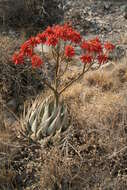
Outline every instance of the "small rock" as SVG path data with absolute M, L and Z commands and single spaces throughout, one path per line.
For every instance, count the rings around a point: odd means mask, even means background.
M 17 103 L 16 99 L 11 99 L 11 100 L 7 102 L 7 105 L 10 110 L 14 112 L 16 111 L 17 107 Z
M 126 5 L 124 12 L 124 18 L 127 19 L 127 7 Z
M 111 3 L 109 2 L 104 2 L 104 9 L 109 10 L 111 6 Z
M 127 19 L 127 6 L 126 5 L 122 5 L 124 6 L 121 6 L 121 10 L 123 13 L 125 19 Z
M 34 49 L 35 53 L 41 53 L 42 51 L 42 45 L 41 44 L 37 45 Z
M 3 119 L 6 126 L 12 126 L 16 121 L 16 119 L 13 114 L 7 111 L 4 111 L 3 115 Z
M 122 58 L 126 55 L 126 51 L 124 47 L 122 46 L 116 46 L 112 53 L 109 54 L 109 59 L 112 60 L 118 60 Z
M 106 71 L 110 71 L 114 69 L 115 65 L 111 62 L 109 62 L 101 66 L 100 70 Z

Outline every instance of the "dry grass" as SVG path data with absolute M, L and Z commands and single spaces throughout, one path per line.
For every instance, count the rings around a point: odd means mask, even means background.
M 17 135 L 11 132 L 13 131 L 3 125 L 1 123 L 0 128 L 0 189 L 4 189 L 11 188 L 11 189 L 13 188 L 13 184 L 16 176 L 16 172 L 12 166 L 12 160 L 15 153 L 16 148 L 16 144 L 17 144 L 15 140 Z
M 2 98 L 6 102 L 13 98 L 16 99 L 18 105 L 19 104 L 23 103 L 23 101 L 30 97 L 35 97 L 38 91 L 39 93 L 43 88 L 42 78 L 43 74 L 42 71 L 37 70 L 36 72 L 33 72 L 31 68 L 29 68 L 29 63 L 22 65 L 15 66 L 12 62 L 12 56 L 15 51 L 19 50 L 19 46 L 23 43 L 25 37 L 23 33 L 21 35 L 21 40 L 19 40 L 16 38 L 11 37 L 7 36 L 0 36 L 0 91 Z M 37 77 L 40 76 L 39 78 Z
M 63 97 L 68 105 L 71 119 L 71 123 L 69 129 L 61 134 L 60 134 L 58 139 L 51 139 L 43 148 L 20 135 L 12 128 L 10 128 L 1 123 L 0 130 L 0 189 L 8 190 L 9 188 L 13 190 L 21 187 L 22 189 L 57 190 L 75 190 L 79 189 L 82 190 L 86 189 L 95 190 L 108 188 L 111 189 L 127 189 L 126 179 L 127 180 L 126 172 L 127 162 L 126 156 L 127 152 L 126 142 L 127 142 L 127 91 L 127 63 L 125 59 L 116 65 L 111 71 L 91 71 L 80 80 L 64 92 Z M 65 83 L 76 75 L 78 71 L 74 66 L 73 71 L 69 71 L 63 79 L 64 83 Z M 11 71 L 11 75 L 14 75 L 10 69 L 10 62 L 8 62 L 9 58 L 7 58 L 7 62 L 2 59 L 1 66 L 6 65 L 8 69 L 5 75 L 2 72 L 2 76 L 5 76 Z M 5 82 L 6 91 L 12 90 L 12 84 L 9 89 L 7 83 Z M 42 94 L 42 98 L 50 94 L 46 91 Z M 9 78 L 9 82 L 15 79 Z M 18 83 L 20 88 L 22 83 Z M 30 82 L 27 87 L 31 86 Z M 2 85 L 4 80 L 2 77 Z M 1 111 L 4 107 L 0 107 Z
M 116 110 L 126 105 L 125 102 L 126 101 L 125 94 L 127 93 L 125 89 L 127 85 L 127 76 L 126 78 L 127 72 L 126 66 L 125 62 L 120 64 L 116 64 L 115 68 L 113 70 L 109 71 L 104 71 L 99 71 L 89 72 L 80 82 L 75 84 L 71 87 L 64 93 L 64 97 L 68 102 L 68 99 L 70 103 L 71 98 L 73 102 L 71 106 L 73 107 L 73 113 L 79 117 L 78 120 L 86 120 L 89 115 L 89 120 L 96 123 L 92 118 L 97 116 L 98 114 L 98 120 L 100 116 L 99 114 L 101 114 L 105 119 L 107 114 L 108 115 L 110 116 L 110 114 L 115 112 L 115 108 Z M 80 113 L 78 116 L 77 111 L 78 109 Z
M 0 91 L 3 96 L 4 97 L 8 92 L 8 96 L 9 95 L 14 78 L 15 71 L 13 70 L 15 70 L 15 66 L 11 63 L 11 59 L 12 55 L 17 49 L 19 46 L 21 42 L 22 41 L 17 41 L 17 39 L 11 38 L 8 36 L 4 36 L 0 35 Z
M 126 45 L 127 43 L 127 32 L 123 33 L 125 34 L 121 34 L 121 40 L 120 38 L 121 43 Z
M 126 161 L 127 148 L 126 144 L 127 140 L 126 136 L 127 130 L 127 98 L 126 100 L 127 93 L 126 86 L 127 88 L 126 71 L 126 61 L 121 63 L 117 64 L 113 70 L 107 72 L 99 73 L 99 71 L 91 72 L 81 80 L 69 88 L 63 95 L 64 99 L 69 105 L 72 121 L 72 126 L 61 137 L 61 145 L 50 145 L 46 150 L 42 157 L 43 162 L 40 177 L 41 175 L 41 187 L 46 190 L 51 189 L 90 189 L 95 190 L 108 188 L 111 189 L 127 189 L 126 179 L 127 180 L 126 172 L 127 160 Z

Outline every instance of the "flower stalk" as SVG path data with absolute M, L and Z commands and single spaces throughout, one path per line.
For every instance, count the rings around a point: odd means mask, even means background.
M 114 45 L 109 42 L 102 44 L 98 37 L 94 38 L 95 39 L 87 40 L 83 39 L 79 32 L 78 32 L 72 28 L 73 27 L 68 24 L 63 24 L 65 25 L 58 25 L 51 27 L 47 27 L 47 29 L 43 32 L 36 35 L 38 36 L 32 37 L 25 42 L 21 47 L 19 52 L 14 54 L 12 58 L 13 62 L 16 64 L 23 64 L 25 63 L 25 59 L 27 58 L 31 61 L 33 69 L 39 68 L 43 68 L 44 61 L 45 62 L 46 62 L 50 65 L 52 65 L 51 61 L 52 62 L 54 63 L 55 72 L 54 79 L 51 83 L 45 79 L 44 78 L 44 82 L 48 87 L 53 92 L 56 106 L 58 106 L 60 98 L 60 95 L 69 87 L 75 82 L 81 78 L 85 73 L 89 71 L 94 64 L 98 62 L 98 68 L 103 64 L 107 62 L 108 58 L 108 54 L 114 49 Z M 72 62 L 75 57 L 75 56 L 79 58 L 79 59 L 83 64 L 83 68 L 81 73 L 73 79 L 66 84 L 67 85 L 61 87 L 61 82 L 60 84 L 61 79 L 68 69 L 70 59 Z M 40 54 L 34 51 L 36 47 L 41 44 L 42 49 Z M 81 51 L 81 55 L 76 55 L 76 51 L 75 50 L 76 47 L 80 47 Z M 44 47 L 43 49 L 44 44 L 48 49 L 49 47 L 48 52 L 44 52 Z

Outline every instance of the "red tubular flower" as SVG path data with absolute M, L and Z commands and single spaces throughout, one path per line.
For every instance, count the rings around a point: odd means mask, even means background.
M 67 45 L 65 48 L 65 55 L 66 57 L 70 57 L 70 58 L 74 56 L 75 54 L 74 48 L 70 45 Z
M 61 30 L 61 34 L 60 38 L 64 41 L 70 40 L 69 39 L 68 35 L 69 37 L 69 35 L 66 30 L 66 29 L 63 28 L 62 32 Z
M 33 55 L 31 58 L 32 66 L 33 68 L 38 67 L 40 67 L 43 63 L 42 59 L 37 55 Z
M 78 45 L 80 46 L 84 53 L 80 56 L 79 57 L 84 64 L 89 64 L 94 63 L 94 60 L 98 61 L 99 64 L 103 64 L 107 61 L 109 52 L 113 50 L 115 46 L 109 42 L 104 43 L 103 45 L 99 39 L 100 38 L 94 38 L 90 40 L 82 40 L 80 33 L 75 30 L 69 24 L 65 24 L 63 25 L 58 25 L 51 27 L 50 26 L 43 32 L 38 34 L 34 37 L 32 37 L 23 44 L 20 49 L 19 53 L 15 53 L 12 58 L 13 62 L 16 64 L 20 64 L 24 63 L 24 58 L 28 57 L 29 58 L 30 58 L 32 63 L 32 67 L 39 67 L 43 64 L 43 60 L 34 51 L 36 50 L 35 47 L 39 44 L 45 44 L 49 46 L 52 46 L 52 48 L 55 48 L 55 52 L 57 53 L 55 46 L 59 45 L 60 49 L 60 57 L 61 55 L 63 60 L 63 55 L 62 51 L 64 51 L 64 56 L 67 58 L 71 58 L 75 55 L 75 51 L 74 47 Z M 68 44 L 74 44 L 74 46 L 70 45 Z M 62 44 L 63 41 L 63 46 Z M 67 44 L 66 46 L 64 45 Z
M 67 24 L 65 24 L 61 26 L 59 25 L 57 25 L 53 27 L 53 30 L 55 34 L 58 38 L 58 39 L 62 39 L 63 41 L 67 41 L 68 39 L 68 41 L 72 40 L 72 33 L 75 31 L 71 28 L 73 27 L 71 27 Z
M 74 30 L 70 27 L 66 28 L 65 27 L 66 40 L 71 41 L 72 41 L 72 37 L 74 33 Z
M 35 37 L 36 45 L 35 46 L 41 43 L 41 39 L 37 36 Z
M 99 63 L 100 64 L 105 64 L 103 63 L 107 62 L 108 58 L 105 54 L 102 54 L 98 55 L 97 59 Z
M 24 50 L 23 52 L 21 48 L 20 52 L 22 53 L 26 56 L 31 57 L 33 54 L 33 48 L 32 50 L 29 46 L 26 50 L 25 48 L 25 52 Z
M 87 41 L 83 41 L 81 45 L 81 48 L 89 52 L 90 54 L 90 52 L 93 53 L 101 53 L 102 51 L 102 45 L 99 39 L 97 38 Z
M 104 44 L 104 48 L 109 51 L 111 51 L 116 47 L 114 45 L 109 42 L 107 42 Z
M 36 45 L 40 43 L 40 42 L 38 38 L 36 37 L 32 37 L 28 40 L 30 47 L 31 45 L 34 49 L 35 46 L 38 46 Z
M 47 45 L 52 46 L 56 46 L 58 42 L 58 40 L 56 36 L 54 35 L 49 35 L 47 40 L 46 43 Z
M 46 41 L 46 35 L 43 31 L 43 33 L 39 33 L 37 36 L 37 37 L 40 41 L 40 43 L 44 44 Z
M 84 55 L 83 54 L 80 58 L 82 62 L 88 64 L 86 63 L 91 63 L 92 61 L 92 56 L 88 54 Z
M 80 33 L 79 33 L 76 31 L 72 29 L 72 27 L 67 24 L 65 24 L 61 26 L 59 25 L 57 25 L 52 28 L 54 33 L 58 39 L 62 39 L 64 41 L 70 41 L 77 44 L 81 42 L 81 38 Z
M 102 52 L 102 45 L 99 39 L 100 38 L 97 38 L 93 39 L 89 41 L 91 49 L 90 47 L 90 50 L 91 52 L 100 53 Z
M 53 27 L 53 30 L 55 34 L 58 39 L 61 39 L 65 41 L 67 40 L 67 32 L 68 28 L 67 25 L 59 26 L 61 25 L 57 25 Z
M 54 32 L 52 27 L 48 26 L 46 30 L 45 29 L 45 34 L 46 36 L 53 35 L 54 35 Z
M 76 31 L 72 31 L 70 35 L 70 38 L 71 42 L 78 44 L 81 42 L 81 37 L 80 33 L 79 33 Z
M 23 54 L 19 53 L 14 53 L 12 57 L 12 61 L 16 64 L 23 64 L 24 63 L 24 59 Z
M 84 40 L 81 45 L 81 48 L 84 50 L 86 50 L 90 52 L 90 46 L 89 42 Z
M 33 54 L 33 46 L 32 48 L 29 40 L 25 42 L 21 47 L 20 52 L 25 56 L 29 56 L 30 58 Z
M 60 39 L 62 36 L 63 26 L 57 25 L 55 26 L 53 26 L 53 30 L 56 36 L 56 37 Z

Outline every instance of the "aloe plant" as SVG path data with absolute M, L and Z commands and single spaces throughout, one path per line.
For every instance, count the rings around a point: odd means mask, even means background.
M 44 138 L 46 136 L 54 135 L 58 130 L 61 131 L 67 129 L 67 117 L 68 119 L 67 109 L 64 103 L 60 102 L 60 97 L 63 92 L 75 82 L 78 80 L 87 72 L 93 67 L 93 65 L 98 63 L 98 68 L 108 60 L 108 53 L 114 49 L 114 45 L 108 42 L 103 45 L 99 39 L 100 38 L 95 38 L 91 40 L 84 40 L 78 32 L 73 29 L 70 25 L 66 24 L 62 25 L 57 25 L 52 27 L 48 27 L 44 32 L 40 33 L 35 37 L 32 37 L 23 44 L 19 52 L 13 55 L 13 62 L 16 64 L 23 64 L 25 59 L 30 60 L 32 64 L 32 69 L 40 68 L 44 69 L 43 63 L 46 62 L 50 66 L 54 63 L 54 76 L 52 81 L 47 80 L 48 76 L 45 77 L 43 81 L 49 88 L 53 92 L 54 96 L 53 98 L 49 97 L 42 101 L 40 99 L 36 99 L 32 106 L 33 107 L 28 108 L 27 114 L 25 116 L 26 130 L 31 138 L 39 140 Z M 69 66 L 69 63 L 74 61 L 72 60 L 75 58 L 80 60 L 78 61 L 83 63 L 82 71 L 74 78 L 64 85 L 61 85 L 61 79 L 66 72 Z M 77 51 L 76 47 L 80 48 L 81 55 L 75 52 Z M 39 47 L 39 52 L 36 51 Z
M 33 103 L 31 107 L 30 105 L 27 109 L 27 112 L 24 111 L 24 119 L 23 117 L 26 133 L 32 139 L 37 141 L 41 141 L 44 137 L 53 136 L 58 132 L 65 131 L 68 126 L 68 117 L 67 106 L 63 103 L 59 103 L 57 106 L 56 103 L 52 98 L 52 96 L 48 96 L 43 102 L 42 100 L 37 98 Z

